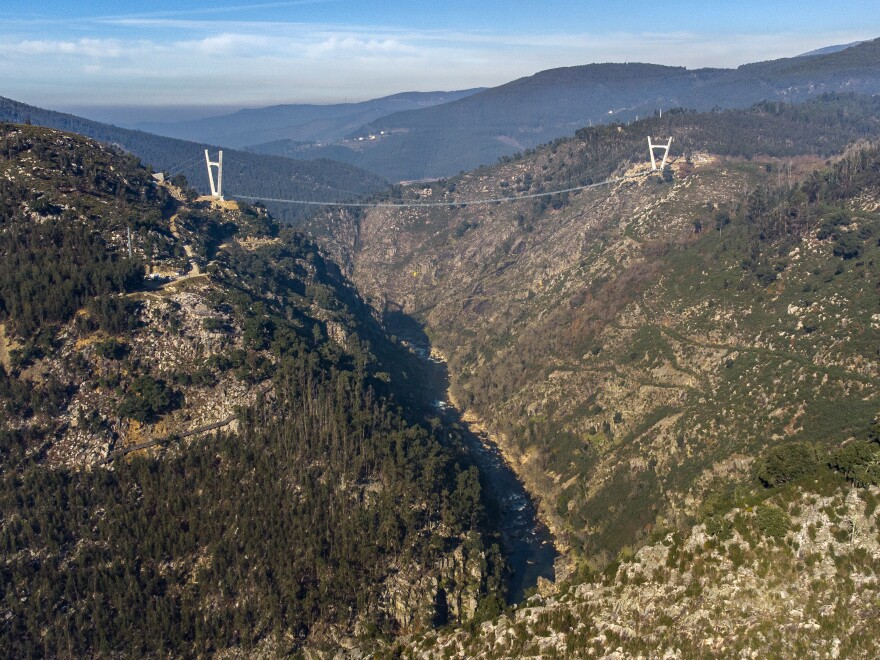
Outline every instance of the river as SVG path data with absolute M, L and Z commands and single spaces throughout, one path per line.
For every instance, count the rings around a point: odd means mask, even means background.
M 406 340 L 410 350 L 421 358 L 425 385 L 438 415 L 446 425 L 462 427 L 465 444 L 469 454 L 481 473 L 481 482 L 487 493 L 494 525 L 501 532 L 506 557 L 511 573 L 508 583 L 508 604 L 521 603 L 526 592 L 537 585 L 539 577 L 552 581 L 555 577 L 554 563 L 559 556 L 552 533 L 538 517 L 536 504 L 513 469 L 505 459 L 497 445 L 486 433 L 472 428 L 467 422 L 463 421 L 461 412 L 449 402 L 448 391 L 449 378 L 446 363 L 435 355 L 431 355 L 430 349 L 425 343 Z

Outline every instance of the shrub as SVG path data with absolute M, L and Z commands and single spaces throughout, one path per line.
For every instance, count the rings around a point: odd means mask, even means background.
M 844 259 L 851 259 L 859 257 L 862 251 L 862 247 L 863 241 L 854 232 L 841 233 L 837 238 L 833 250 L 834 254 Z
M 223 319 L 212 317 L 208 317 L 203 320 L 202 325 L 205 330 L 209 332 L 221 332 L 225 333 L 231 331 L 230 327 Z
M 728 556 L 734 568 L 739 568 L 745 564 L 745 555 L 743 547 L 737 543 L 732 543 L 728 548 Z
M 143 423 L 152 421 L 161 415 L 180 406 L 182 402 L 182 395 L 170 389 L 163 380 L 155 379 L 148 376 L 140 376 L 134 380 L 125 399 L 121 403 L 118 410 L 120 416 L 127 417 Z
M 776 539 L 780 539 L 784 537 L 790 526 L 790 520 L 787 514 L 777 507 L 771 506 L 761 505 L 756 508 L 756 524 L 765 537 Z
M 731 522 L 722 516 L 710 516 L 705 520 L 706 533 L 722 541 L 732 538 L 733 534 L 733 527 Z
M 104 358 L 114 360 L 119 360 L 125 357 L 129 350 L 127 344 L 114 338 L 111 338 L 95 344 L 95 348 L 98 355 Z
M 880 458 L 880 448 L 876 443 L 866 440 L 858 440 L 849 443 L 833 452 L 829 461 L 830 467 L 841 472 L 845 477 L 860 486 L 875 485 L 880 484 L 880 466 L 878 462 Z
M 836 210 L 822 220 L 816 235 L 819 240 L 824 240 L 830 237 L 837 238 L 841 235 L 837 227 L 844 226 L 848 226 L 851 221 L 849 214 L 844 210 Z

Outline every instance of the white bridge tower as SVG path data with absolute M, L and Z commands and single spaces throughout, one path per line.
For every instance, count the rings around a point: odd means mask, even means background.
M 657 171 L 658 168 L 655 157 L 655 149 L 664 149 L 664 154 L 661 162 L 659 168 L 662 171 L 665 166 L 670 148 L 672 143 L 672 137 L 670 137 L 667 144 L 653 144 L 651 136 L 648 136 L 648 141 L 652 167 L 652 171 Z
M 218 160 L 214 162 L 211 162 L 207 148 L 205 151 L 205 155 L 211 191 L 211 196 L 222 200 L 222 177 L 223 151 L 219 149 L 218 156 Z M 217 167 L 217 177 L 216 186 L 215 183 L 212 168 Z

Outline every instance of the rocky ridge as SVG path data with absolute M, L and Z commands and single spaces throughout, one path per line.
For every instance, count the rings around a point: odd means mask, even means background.
M 504 603 L 503 560 L 485 516 L 478 475 L 459 448 L 456 433 L 419 425 L 424 412 L 402 385 L 410 365 L 407 351 L 390 339 L 341 271 L 305 236 L 279 227 L 263 208 L 201 198 L 155 178 L 130 157 L 74 135 L 4 123 L 0 137 L 0 256 L 0 313 L 5 360 L 0 373 L 0 569 L 4 574 L 0 631 L 3 646 L 29 656 L 38 646 L 47 652 L 175 654 L 233 652 L 239 649 L 324 650 L 471 618 L 484 602 Z

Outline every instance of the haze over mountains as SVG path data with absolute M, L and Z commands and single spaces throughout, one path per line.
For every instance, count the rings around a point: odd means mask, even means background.
M 626 122 L 676 107 L 700 110 L 748 107 L 761 100 L 799 101 L 822 94 L 839 92 L 880 93 L 880 39 L 849 46 L 834 46 L 801 56 L 744 65 L 735 69 L 695 69 L 636 63 L 596 64 L 548 70 L 489 89 L 473 89 L 447 92 L 403 93 L 361 103 L 328 105 L 283 105 L 237 112 L 230 115 L 177 123 L 140 123 L 139 127 L 194 144 L 42 110 L 7 100 L 0 103 L 0 120 L 30 121 L 117 143 L 159 169 L 172 167 L 199 154 L 207 145 L 240 148 L 243 153 L 228 154 L 240 162 L 272 172 L 272 176 L 248 176 L 237 181 L 231 169 L 226 179 L 228 192 L 273 198 L 336 201 L 381 189 L 384 180 L 401 181 L 450 176 L 574 132 L 585 125 Z M 195 162 L 180 170 L 203 192 L 207 191 L 202 162 Z M 303 209 L 275 205 L 272 210 L 288 220 L 302 215 Z M 261 161 L 257 153 L 284 159 Z M 291 161 L 315 161 L 300 166 Z
M 131 127 L 161 135 L 239 148 L 279 139 L 304 142 L 322 142 L 341 139 L 380 117 L 397 112 L 420 109 L 457 100 L 483 90 L 477 88 L 467 90 L 444 92 L 406 92 L 364 102 L 325 105 L 305 104 L 288 104 L 256 109 L 244 109 L 228 115 L 181 122 L 139 122 Z

